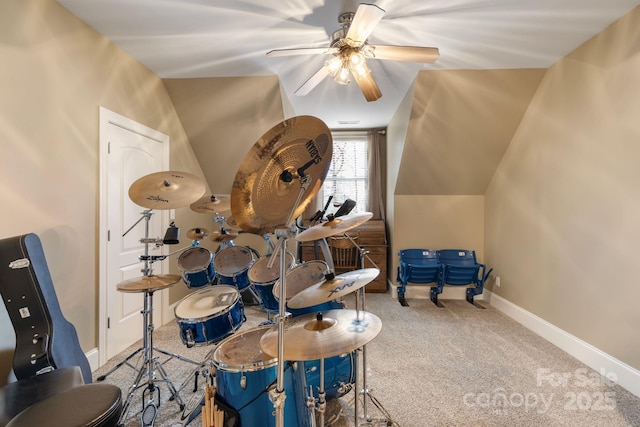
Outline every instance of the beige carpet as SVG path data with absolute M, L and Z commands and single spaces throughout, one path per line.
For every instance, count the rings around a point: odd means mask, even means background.
M 359 425 L 387 425 L 387 417 L 393 425 L 406 427 L 423 426 L 640 426 L 640 399 L 486 304 L 487 309 L 479 309 L 464 301 L 443 300 L 444 308 L 438 308 L 428 300 L 408 299 L 409 307 L 403 307 L 388 294 L 366 294 L 366 310 L 377 315 L 382 321 L 382 331 L 366 346 L 367 382 L 371 398 L 359 403 Z M 207 361 L 214 344 L 189 349 L 180 342 L 178 325 L 172 322 L 154 330 L 154 346 L 199 361 Z M 354 390 L 340 398 L 331 400 L 327 406 L 325 425 L 344 427 L 354 425 Z M 186 404 L 193 394 L 193 381 L 187 379 L 197 366 L 174 358 L 163 365 L 171 381 L 177 388 L 186 381 L 180 392 L 181 398 Z M 164 383 L 160 382 L 160 404 L 154 426 L 180 426 L 183 413 L 176 402 L 166 400 L 171 396 Z M 135 370 L 125 365 L 109 375 L 105 381 L 121 386 L 125 400 L 135 376 Z M 125 424 L 132 427 L 141 425 L 141 413 L 143 388 L 135 391 Z M 245 312 L 247 319 L 236 333 L 242 333 L 257 326 L 266 319 L 266 314 L 254 306 L 246 306 Z M 105 373 L 141 345 L 137 343 L 94 373 L 94 379 Z M 345 301 L 347 308 L 356 308 L 351 294 Z M 198 415 L 189 425 L 202 426 L 201 419 Z M 371 421 L 363 420 L 365 406 Z M 615 372 L 604 372 L 610 378 L 615 378 Z M 164 354 L 156 353 L 163 362 L 167 358 Z M 383 411 L 374 406 L 377 401 Z

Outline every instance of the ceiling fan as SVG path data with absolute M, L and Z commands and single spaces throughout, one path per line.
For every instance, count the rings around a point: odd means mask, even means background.
M 349 12 L 340 15 L 338 21 L 343 26 L 332 34 L 330 47 L 319 48 L 278 49 L 267 52 L 267 56 L 271 57 L 314 54 L 334 54 L 333 58 L 325 62 L 323 66 L 301 86 L 295 91 L 296 95 L 302 96 L 306 95 L 320 83 L 326 76 L 332 76 L 337 83 L 348 84 L 352 75 L 367 101 L 371 102 L 380 98 L 382 94 L 366 63 L 366 58 L 427 63 L 433 63 L 439 58 L 439 49 L 431 47 L 371 45 L 367 43 L 367 39 L 386 12 L 376 5 L 363 3 L 359 5 L 355 13 Z

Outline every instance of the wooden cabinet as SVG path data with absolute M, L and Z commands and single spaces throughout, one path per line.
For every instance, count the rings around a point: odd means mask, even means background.
M 371 220 L 347 232 L 347 234 L 353 238 L 357 238 L 356 243 L 368 252 L 365 258 L 364 268 L 370 268 L 375 267 L 379 269 L 380 273 L 376 279 L 365 286 L 366 292 L 383 293 L 387 291 L 387 241 L 385 224 L 383 220 Z M 313 242 L 304 242 L 302 245 L 301 255 L 303 261 L 320 260 L 324 260 L 323 254 L 320 247 L 315 248 Z

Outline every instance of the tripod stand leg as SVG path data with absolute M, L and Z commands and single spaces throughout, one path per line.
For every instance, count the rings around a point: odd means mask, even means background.
M 107 376 L 114 372 L 122 366 L 126 364 L 134 369 L 136 369 L 132 366 L 128 362 L 140 352 L 144 349 L 140 347 L 121 362 L 111 369 L 106 373 L 102 375 L 97 378 L 97 381 L 101 381 L 105 380 Z
M 201 362 L 191 359 L 175 353 L 172 353 L 166 350 L 161 349 L 157 347 L 153 347 L 153 350 L 160 353 L 161 353 L 171 357 L 169 358 L 175 358 L 179 360 L 183 361 L 196 365 L 200 365 Z
M 170 400 L 175 400 L 178 404 L 181 410 L 186 406 L 180 397 L 178 392 L 173 384 L 168 377 L 164 368 L 162 364 L 157 361 L 155 358 L 153 362 L 156 368 L 169 389 L 171 396 Z
M 128 392 L 127 397 L 122 407 L 122 410 L 118 425 L 124 425 L 124 422 L 126 419 L 130 403 L 136 390 L 141 386 L 140 382 L 144 374 L 148 371 L 149 367 L 148 361 L 145 361 L 140 368 L 136 377 L 134 381 L 130 387 Z

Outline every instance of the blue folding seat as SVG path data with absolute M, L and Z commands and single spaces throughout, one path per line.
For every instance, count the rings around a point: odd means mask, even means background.
M 397 280 L 399 284 L 398 291 L 398 300 L 403 307 L 407 305 L 405 298 L 406 286 L 408 282 L 418 284 L 439 283 L 442 273 L 442 267 L 438 260 L 436 251 L 428 249 L 404 249 L 399 252 L 399 264 L 397 274 Z
M 433 303 L 439 306 L 443 306 L 438 301 L 438 294 L 442 293 L 445 284 L 457 286 L 469 286 L 466 290 L 466 300 L 470 303 L 475 305 L 473 300 L 474 296 L 482 294 L 484 283 L 493 270 L 486 271 L 486 265 L 477 262 L 476 258 L 475 251 L 471 250 L 453 249 L 437 250 L 437 256 L 440 263 L 443 266 L 441 279 L 437 286 L 431 287 L 430 292 L 430 298 Z

